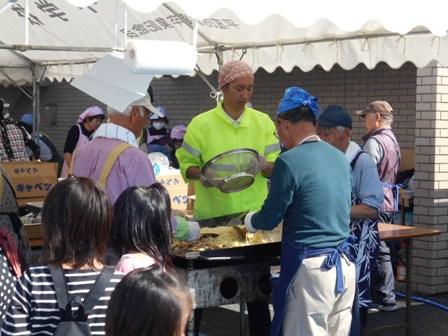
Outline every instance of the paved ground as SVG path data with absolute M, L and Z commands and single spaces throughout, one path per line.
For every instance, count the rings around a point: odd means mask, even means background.
M 448 312 L 427 304 L 413 302 L 412 307 L 412 323 L 411 336 L 448 336 Z M 206 309 L 203 314 L 203 322 L 201 328 L 201 332 L 208 336 L 240 336 L 240 316 L 238 311 L 239 306 L 233 305 L 223 307 Z M 369 313 L 368 328 L 372 328 L 382 326 L 399 323 L 404 320 L 405 316 L 404 301 L 398 301 L 400 309 L 396 312 L 387 312 Z M 368 332 L 368 335 L 381 336 L 405 336 L 406 334 L 404 329 L 393 328 L 388 330 Z M 429 299 L 448 306 L 448 294 L 434 296 Z M 248 335 L 247 327 L 241 335 Z M 246 319 L 246 328 L 247 326 L 247 317 Z

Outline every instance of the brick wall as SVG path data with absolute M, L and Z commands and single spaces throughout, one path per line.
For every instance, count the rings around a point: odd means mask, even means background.
M 306 88 L 309 92 L 318 97 L 322 108 L 330 104 L 342 104 L 352 112 L 362 108 L 371 100 L 388 100 L 397 112 L 395 119 L 394 126 L 400 145 L 404 148 L 414 148 L 416 69 L 412 64 L 406 64 L 400 69 L 395 70 L 382 63 L 375 70 L 368 70 L 363 66 L 359 66 L 348 72 L 336 66 L 330 73 L 317 68 L 310 72 L 305 73 L 297 69 L 288 74 L 279 69 L 272 74 L 260 69 L 256 74 L 255 90 L 252 101 L 254 107 L 267 112 L 274 117 L 277 104 L 286 87 L 296 85 Z M 197 113 L 213 107 L 214 103 L 208 96 L 210 90 L 200 78 L 181 78 L 175 79 L 167 77 L 153 81 L 157 102 L 167 107 L 172 125 L 181 122 L 186 123 Z M 353 136 L 356 141 L 360 141 L 365 132 L 363 124 L 359 117 L 354 116 L 355 122 Z M 214 73 L 210 78 L 210 82 L 214 85 L 218 82 Z
M 443 234 L 439 236 L 419 239 L 414 241 L 414 280 L 417 290 L 428 293 L 448 292 L 448 172 L 448 68 L 432 66 L 417 70 L 416 121 L 415 139 L 416 147 L 416 192 L 414 202 L 414 222 L 417 226 L 441 230 Z
M 41 118 L 40 129 L 46 133 L 54 142 L 59 150 L 62 152 L 66 136 L 69 129 L 76 121 L 80 113 L 88 107 L 92 105 L 98 105 L 105 109 L 105 105 L 99 102 L 68 84 L 66 81 L 61 83 L 54 83 L 50 85 L 42 86 L 40 90 L 40 108 Z M 12 108 L 12 114 L 18 121 L 23 113 L 32 113 L 32 101 L 23 95 L 21 99 L 16 100 Z M 45 107 L 51 104 L 55 104 L 57 109 L 57 122 L 55 126 L 50 125 L 50 117 L 48 109 Z M 18 90 L 10 87 L 3 90 L 3 92 L 11 90 Z M 0 96 L 2 96 L 2 91 L 0 87 Z
M 260 69 L 256 74 L 256 87 L 252 102 L 255 108 L 268 112 L 273 118 L 278 101 L 286 87 L 294 85 L 302 86 L 319 98 L 322 107 L 332 104 L 343 104 L 351 111 L 363 108 L 370 100 L 383 99 L 388 100 L 397 111 L 395 118 L 394 127 L 402 147 L 413 148 L 414 144 L 415 110 L 415 85 L 416 68 L 411 64 L 406 64 L 400 69 L 394 70 L 383 64 L 379 64 L 375 70 L 368 70 L 361 65 L 350 71 L 346 71 L 336 66 L 329 73 L 317 68 L 310 72 L 305 73 L 297 69 L 288 74 L 280 69 L 271 74 Z M 58 148 L 62 149 L 67 130 L 76 120 L 78 115 L 87 107 L 93 104 L 104 106 L 65 82 L 44 86 L 41 90 L 41 128 L 53 138 Z M 210 89 L 200 78 L 182 77 L 176 78 L 165 77 L 153 80 L 156 104 L 164 105 L 168 111 L 171 126 L 181 123 L 187 124 L 192 117 L 202 111 L 212 108 L 215 103 L 209 96 Z M 19 118 L 21 114 L 31 112 L 31 101 L 23 96 L 14 106 L 13 115 Z M 48 104 L 57 104 L 58 112 L 57 126 L 50 126 L 48 113 L 44 107 Z M 359 142 L 365 131 L 361 120 L 354 116 L 354 139 Z M 208 77 L 212 84 L 216 86 L 217 78 L 216 73 Z M 0 89 L 0 96 L 10 90 L 18 90 L 14 88 Z

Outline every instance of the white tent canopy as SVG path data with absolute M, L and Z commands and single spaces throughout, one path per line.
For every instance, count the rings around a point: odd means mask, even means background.
M 197 47 L 199 52 L 198 65 L 207 74 L 218 68 L 220 62 L 243 57 L 254 69 L 263 68 L 270 72 L 280 67 L 289 73 L 295 66 L 307 72 L 318 65 L 328 71 L 336 64 L 348 70 L 361 63 L 371 70 L 380 62 L 385 62 L 394 69 L 406 62 L 411 62 L 422 68 L 434 60 L 448 67 L 448 19 L 448 1 L 428 0 L 424 2 L 411 2 L 402 0 L 388 1 L 381 0 L 373 1 L 349 0 L 341 1 L 317 0 L 305 2 L 298 0 L 279 0 L 262 2 L 234 0 L 177 0 L 173 2 L 134 0 L 0 0 L 0 84 L 8 85 L 29 83 L 33 78 L 69 79 L 86 72 L 91 64 L 111 50 L 124 50 L 127 39 L 168 40 L 193 42 L 193 27 L 197 21 L 198 30 Z

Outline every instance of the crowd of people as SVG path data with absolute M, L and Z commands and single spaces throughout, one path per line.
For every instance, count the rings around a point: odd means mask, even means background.
M 37 144 L 32 138 L 33 128 L 33 116 L 29 113 L 23 114 L 18 121 L 14 120 L 7 110 L 8 104 L 0 97 L 0 133 L 1 137 L 0 146 L 0 162 L 20 161 L 25 162 L 35 160 L 47 162 L 54 162 L 58 164 L 58 177 L 64 178 L 68 176 L 73 158 L 73 154 L 77 148 L 87 143 L 94 138 L 94 134 L 105 119 L 105 114 L 102 108 L 98 106 L 90 106 L 80 114 L 76 123 L 68 130 L 63 149 L 63 155 L 60 154 L 51 138 L 45 132 L 39 131 Z M 159 114 L 153 113 L 149 119 L 150 125 L 139 134 L 136 140 L 143 152 L 148 153 L 158 152 L 165 155 L 173 168 L 179 168 L 179 164 L 175 155 L 176 150 L 181 146 L 187 128 L 182 124 L 176 125 L 172 129 L 168 129 L 168 119 L 166 115 L 166 109 L 162 106 L 155 108 Z M 152 94 L 152 89 L 147 92 Z M 111 110 L 109 114 L 114 114 Z
M 375 301 L 384 312 L 396 310 L 392 259 L 394 247 L 379 241 L 378 222 L 390 222 L 397 206 L 395 181 L 400 160 L 400 149 L 392 130 L 393 109 L 386 101 L 374 101 L 356 113 L 364 119 L 367 133 L 362 147 L 351 140 L 353 122 L 351 113 L 344 106 L 330 105 L 322 112 L 317 99 L 303 88 L 295 86 L 287 88 L 278 105 L 275 121 L 249 104 L 254 90 L 254 75 L 250 66 L 241 61 L 231 61 L 222 67 L 217 81 L 224 98 L 216 107 L 194 117 L 187 127 L 179 125 L 169 129 L 166 109 L 152 106 L 152 90 L 122 111 L 108 107 L 107 118 L 101 108 L 93 106 L 84 111 L 69 132 L 64 150 L 64 180 L 56 184 L 47 195 L 42 209 L 43 245 L 42 263 L 28 265 L 26 243 L 21 235 L 21 220 L 10 221 L 0 229 L 0 265 L 9 275 L 8 281 L 2 282 L 0 296 L 5 304 L 0 305 L 1 335 L 42 334 L 64 334 L 73 323 L 96 334 L 115 335 L 183 335 L 194 306 L 193 298 L 185 284 L 177 277 L 170 259 L 169 248 L 179 224 L 172 213 L 169 195 L 164 187 L 157 182 L 147 152 L 158 151 L 167 155 L 172 165 L 179 168 L 184 179 L 194 185 L 195 193 L 194 217 L 203 225 L 215 225 L 244 214 L 244 225 L 248 231 L 269 230 L 283 224 L 280 280 L 272 295 L 274 314 L 272 322 L 267 301 L 248 302 L 250 335 L 364 335 L 367 321 L 367 312 Z M 235 148 L 252 148 L 258 153 L 258 169 L 253 184 L 240 192 L 222 193 L 202 173 L 202 168 L 207 161 L 219 154 Z M 15 200 L 8 180 L 2 175 L 0 197 Z M 17 213 L 17 205 L 12 200 L 11 214 Z

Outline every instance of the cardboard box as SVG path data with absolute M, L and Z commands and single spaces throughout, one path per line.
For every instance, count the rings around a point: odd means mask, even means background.
M 167 188 L 172 187 L 185 187 L 189 186 L 184 181 L 180 173 L 177 174 L 161 175 L 156 176 L 156 178 L 161 184 Z
M 43 243 L 43 236 L 42 227 L 40 223 L 34 223 L 32 224 L 26 224 L 24 225 L 24 229 L 26 233 L 30 247 L 42 247 Z
M 27 199 L 43 199 L 46 195 L 53 185 L 57 183 L 57 163 L 47 162 L 32 161 L 30 162 L 14 162 L 0 163 L 6 172 L 8 177 L 11 181 L 18 200 Z
M 26 233 L 29 240 L 42 239 L 43 237 L 43 235 L 41 223 L 33 223 L 31 224 L 24 224 L 24 229 Z
M 187 209 L 188 199 L 187 191 L 187 187 L 169 187 L 167 189 L 170 195 L 171 201 L 171 205 L 172 209 L 185 210 Z
M 399 171 L 403 171 L 416 168 L 415 167 L 415 150 L 412 148 L 405 148 L 401 149 L 401 159 L 400 164 Z
M 187 210 L 188 200 L 188 184 L 185 183 L 182 177 L 179 172 L 179 174 L 160 175 L 156 176 L 156 178 L 167 190 L 170 195 L 172 209 L 183 210 Z

